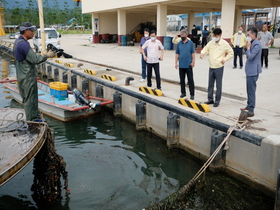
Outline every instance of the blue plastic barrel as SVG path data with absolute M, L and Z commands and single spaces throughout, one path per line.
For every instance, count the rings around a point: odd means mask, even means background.
M 123 35 L 121 38 L 122 47 L 123 46 L 127 46 L 127 36 Z
M 171 45 L 172 41 L 171 37 L 167 36 L 165 37 L 164 38 L 164 49 L 167 50 L 171 50 Z

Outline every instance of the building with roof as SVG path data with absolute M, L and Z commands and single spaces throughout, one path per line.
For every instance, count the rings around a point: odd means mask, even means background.
M 94 42 L 98 42 L 101 34 L 117 34 L 119 45 L 121 42 L 121 37 L 126 35 L 131 32 L 141 23 L 149 22 L 156 26 L 157 34 L 159 40 L 163 41 L 163 37 L 166 36 L 167 15 L 186 14 L 188 15 L 187 21 L 189 25 L 193 25 L 195 21 L 195 14 L 200 13 L 210 13 L 215 14 L 215 12 L 221 12 L 220 26 L 223 31 L 223 37 L 226 39 L 230 39 L 236 27 L 242 23 L 242 10 L 250 9 L 280 7 L 280 0 L 269 0 L 265 1 L 261 0 L 186 0 L 146 0 L 138 1 L 134 0 L 126 1 L 128 0 L 111 1 L 83 0 L 82 9 L 82 13 L 92 14 L 92 21 L 94 38 Z

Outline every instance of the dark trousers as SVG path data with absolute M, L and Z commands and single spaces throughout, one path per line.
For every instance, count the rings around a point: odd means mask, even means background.
M 203 37 L 202 40 L 202 48 L 207 45 L 207 37 Z
M 223 73 L 224 67 L 219 67 L 221 68 L 209 68 L 209 73 L 208 90 L 208 99 L 209 101 L 213 101 L 214 88 L 214 84 L 216 81 L 216 90 L 215 103 L 220 103 L 221 98 L 222 94 L 222 83 Z
M 240 67 L 243 67 L 243 48 L 235 47 L 234 50 L 234 64 L 233 62 L 234 67 L 237 67 L 237 56 L 239 57 L 239 61 Z
M 246 76 L 247 95 L 247 107 L 250 112 L 254 112 L 256 98 L 255 94 L 256 96 L 256 87 L 257 87 L 256 83 L 258 79 L 259 75 L 255 75 L 257 76 Z
M 161 81 L 159 69 L 159 63 L 147 63 L 147 85 L 148 87 L 152 87 L 152 80 L 151 82 L 152 74 L 152 69 L 154 69 L 155 74 L 156 78 L 157 88 L 160 89 L 161 89 Z
M 182 94 L 186 94 L 186 90 L 185 85 L 186 87 L 185 80 L 185 76 L 187 73 L 187 77 L 189 86 L 190 95 L 193 96 L 194 96 L 194 85 L 193 74 L 193 70 L 191 66 L 188 68 L 179 68 L 179 74 L 180 80 L 181 92 Z
M 142 53 L 141 58 L 142 72 L 142 79 L 146 79 L 146 65 L 147 67 L 146 63 L 147 64 L 145 60 L 144 61 L 144 57 Z
M 193 43 L 195 44 L 195 48 L 197 48 L 198 42 L 198 38 L 192 38 Z
M 268 49 L 262 49 L 261 62 L 262 67 L 263 65 L 263 57 L 265 60 L 265 67 L 268 67 Z

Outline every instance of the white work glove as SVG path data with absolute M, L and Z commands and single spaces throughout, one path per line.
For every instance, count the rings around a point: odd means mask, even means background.
M 46 54 L 47 58 L 52 58 L 56 56 L 56 52 L 51 50 L 49 50 Z

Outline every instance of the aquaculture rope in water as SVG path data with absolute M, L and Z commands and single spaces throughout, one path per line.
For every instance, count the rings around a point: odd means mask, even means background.
M 61 192 L 62 192 L 61 187 L 62 187 L 61 182 L 61 175 L 64 180 L 64 189 L 69 192 L 68 185 L 68 178 L 67 180 L 68 173 L 66 170 L 66 164 L 63 159 L 63 157 L 57 154 L 55 149 L 54 142 L 50 128 L 47 128 L 44 138 L 45 138 L 45 142 L 39 153 L 37 155 L 34 160 L 34 169 L 33 167 L 34 180 L 31 189 L 33 192 L 32 196 L 34 200 L 40 199 L 46 201 L 59 201 L 62 199 Z
M 183 209 L 185 206 L 186 201 L 189 193 L 195 188 L 196 182 L 201 175 L 203 174 L 214 159 L 220 150 L 224 147 L 224 149 L 228 149 L 226 144 L 231 134 L 237 127 L 236 125 L 230 127 L 227 132 L 227 135 L 221 143 L 212 154 L 204 164 L 201 168 L 189 182 L 188 184 L 184 186 L 180 189 L 158 203 L 146 208 L 148 210 L 162 210 Z M 244 127 L 240 129 L 244 129 L 246 127 Z

